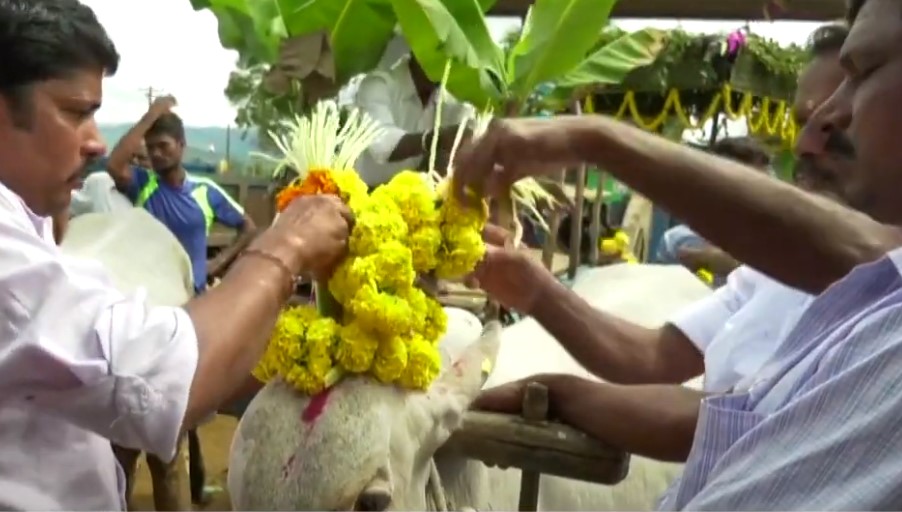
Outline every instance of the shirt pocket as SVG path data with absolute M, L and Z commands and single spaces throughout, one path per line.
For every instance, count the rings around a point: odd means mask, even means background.
M 747 410 L 749 402 L 749 393 L 716 396 L 706 399 L 702 403 L 691 451 L 687 460 L 682 478 L 678 487 L 673 494 L 673 499 L 662 505 L 667 508 L 680 509 L 698 494 L 707 482 L 712 470 L 725 453 L 743 436 L 763 421 L 765 415 Z

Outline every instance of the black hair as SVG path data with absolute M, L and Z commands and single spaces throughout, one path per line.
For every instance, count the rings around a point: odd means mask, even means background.
M 819 27 L 809 36 L 807 46 L 811 58 L 834 54 L 839 52 L 846 40 L 849 34 L 849 28 L 847 24 L 842 22 L 824 25 Z
M 185 131 L 183 122 L 177 114 L 171 112 L 167 112 L 159 116 L 147 131 L 144 136 L 157 136 L 161 135 L 170 136 L 178 142 L 185 143 Z
M 66 77 L 78 71 L 89 69 L 102 69 L 108 77 L 116 72 L 119 62 L 119 56 L 111 40 L 91 9 L 77 0 L 0 0 L 0 82 L 0 95 L 11 106 L 18 125 L 28 126 L 30 118 L 29 110 L 30 86 L 39 82 Z
M 768 165 L 771 159 L 769 151 L 759 141 L 752 137 L 732 137 L 719 140 L 711 147 L 710 151 L 715 154 L 724 157 L 749 165 L 760 167 Z

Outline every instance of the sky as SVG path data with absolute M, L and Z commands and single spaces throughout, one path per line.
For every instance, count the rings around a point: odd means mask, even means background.
M 103 106 L 96 116 L 100 123 L 124 123 L 136 121 L 147 110 L 146 87 L 176 96 L 178 103 L 177 111 L 189 126 L 226 126 L 234 120 L 234 110 L 222 93 L 237 59 L 237 53 L 222 48 L 219 42 L 216 18 L 208 11 L 194 12 L 188 0 L 81 0 L 93 9 L 115 43 L 121 56 L 120 68 L 116 75 L 105 80 Z M 668 29 L 680 26 L 690 32 L 728 32 L 743 26 L 743 22 L 647 19 L 643 20 L 620 20 L 615 23 L 628 31 L 647 27 Z M 804 22 L 751 22 L 750 27 L 753 33 L 774 39 L 782 44 L 802 43 L 817 24 Z M 516 18 L 489 19 L 490 30 L 497 40 L 520 23 Z

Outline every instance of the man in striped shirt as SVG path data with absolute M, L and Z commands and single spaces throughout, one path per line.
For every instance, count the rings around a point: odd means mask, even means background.
M 815 299 L 758 374 L 738 383 L 729 394 L 708 395 L 677 386 L 619 386 L 555 375 L 538 377 L 549 384 L 553 412 L 602 439 L 644 434 L 645 424 L 612 421 L 612 411 L 647 411 L 646 421 L 670 424 L 671 437 L 692 440 L 684 474 L 662 501 L 662 510 L 897 510 L 902 504 L 902 377 L 902 234 L 902 202 L 897 198 L 902 186 L 902 147 L 897 142 L 902 116 L 902 5 L 894 0 L 852 0 L 849 18 L 855 22 L 839 57 L 847 78 L 830 99 L 815 112 L 802 133 L 798 149 L 802 161 L 817 162 L 830 154 L 858 162 L 853 173 L 835 176 L 849 202 L 871 217 L 749 171 L 740 165 L 696 152 L 600 116 L 501 121 L 457 155 L 455 192 L 465 200 L 464 187 L 492 192 L 499 183 L 585 161 L 600 165 L 630 186 L 674 213 L 705 237 L 737 257 L 784 282 L 821 295 Z M 519 389 L 516 385 L 493 394 L 493 402 L 515 404 Z M 737 223 L 749 229 L 735 233 Z M 683 184 L 676 194 L 673 183 Z

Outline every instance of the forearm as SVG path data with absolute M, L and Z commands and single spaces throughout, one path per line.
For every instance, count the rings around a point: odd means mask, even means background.
M 240 232 L 236 240 L 231 245 L 224 249 L 215 257 L 215 266 L 211 266 L 208 270 L 208 274 L 212 277 L 220 277 L 229 267 L 237 257 L 251 242 L 256 234 L 256 229 L 248 229 Z
M 701 374 L 705 370 L 701 354 L 683 334 L 670 326 L 654 329 L 649 329 L 595 309 L 585 300 L 556 280 L 549 279 L 536 285 L 542 288 L 541 299 L 530 313 L 577 361 L 593 374 L 607 381 L 626 384 L 669 383 L 679 383 Z
M 698 419 L 701 400 L 705 397 L 704 393 L 677 385 L 655 385 L 625 386 L 591 381 L 568 375 L 537 376 L 538 381 L 547 385 L 549 389 L 550 412 L 555 418 L 580 430 L 594 438 L 631 453 L 655 459 L 674 462 L 684 462 L 691 448 Z
M 726 276 L 739 267 L 741 263 L 728 253 L 716 247 L 711 247 L 706 250 L 705 259 L 706 263 L 705 268 L 717 275 Z
M 700 234 L 742 261 L 798 288 L 817 293 L 846 274 L 855 266 L 878 258 L 901 243 L 899 232 L 827 199 L 808 193 L 749 169 L 740 164 L 686 147 L 602 116 L 586 116 L 570 120 L 574 133 L 574 150 L 586 161 L 597 163 L 625 183 L 685 221 Z
M 197 334 L 199 350 L 198 366 L 192 385 L 185 425 L 190 425 L 214 411 L 232 397 L 242 385 L 264 352 L 277 317 L 292 291 L 285 270 L 264 258 L 245 257 L 238 260 L 218 285 L 202 296 L 190 302 L 186 308 L 192 319 Z M 293 261 L 274 249 L 263 249 L 284 261 L 289 270 L 296 274 L 302 270 L 303 262 Z
M 425 152 L 423 146 L 423 138 L 424 134 L 421 131 L 416 133 L 409 133 L 402 136 L 395 148 L 389 157 L 389 162 L 395 162 L 418 156 L 422 156 Z
M 111 151 L 107 163 L 107 171 L 120 189 L 127 185 L 131 179 L 130 166 L 132 155 L 140 148 L 146 133 L 157 119 L 155 114 L 148 112 L 118 141 Z

